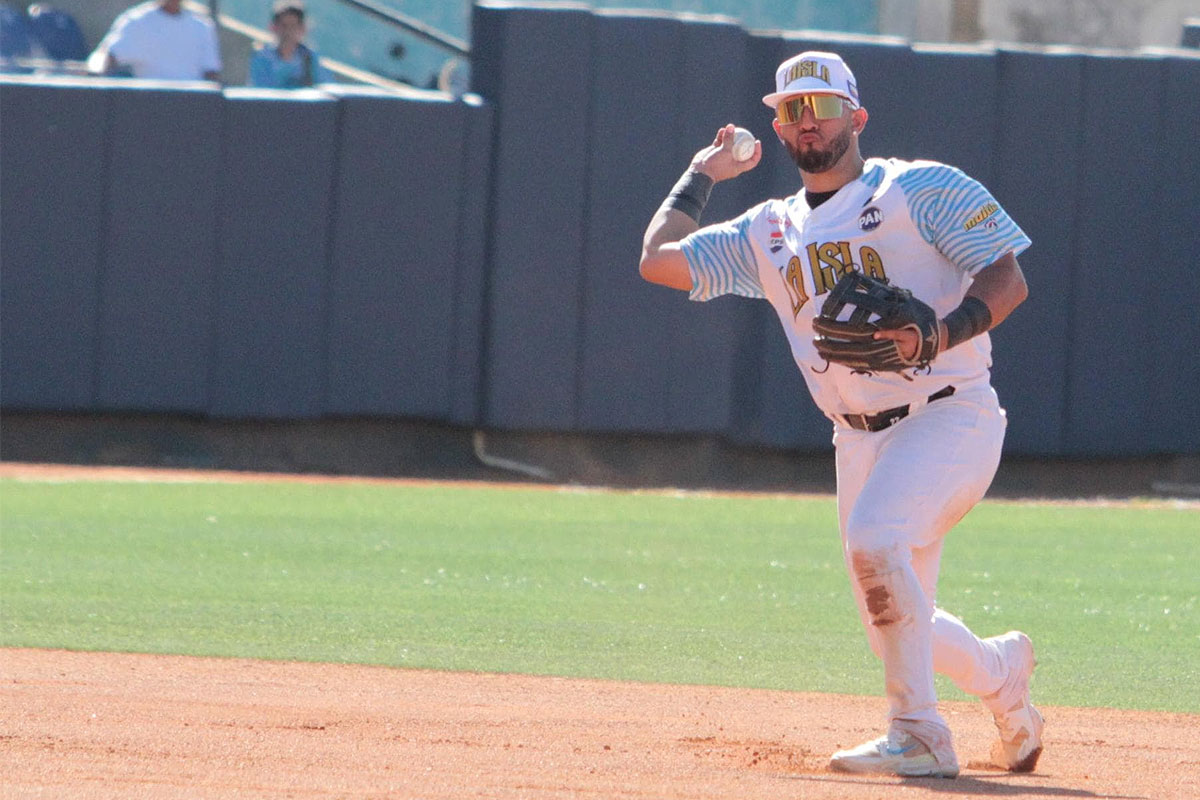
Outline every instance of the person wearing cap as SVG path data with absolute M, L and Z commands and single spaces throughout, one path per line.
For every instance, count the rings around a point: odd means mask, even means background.
M 222 66 L 215 27 L 211 19 L 194 13 L 182 7 L 182 0 L 150 0 L 128 9 L 117 17 L 110 29 L 88 60 L 89 71 L 110 75 L 122 75 L 145 79 L 219 81 Z
M 264 46 L 255 51 L 250 63 L 250 85 L 258 87 L 283 88 L 289 89 L 307 87 L 332 81 L 328 70 L 321 65 L 319 56 L 302 41 L 307 33 L 304 5 L 296 0 L 280 0 L 273 5 L 271 29 L 277 39 L 274 47 Z
M 1029 700 L 1034 658 L 1030 637 L 1018 631 L 982 639 L 934 601 L 944 536 L 984 495 L 998 467 L 1006 421 L 990 381 L 991 347 L 987 332 L 1024 301 L 1028 290 L 1017 257 L 1031 242 L 986 188 L 954 167 L 935 162 L 862 157 L 859 141 L 869 118 L 852 71 L 838 54 L 809 50 L 785 61 L 777 69 L 774 91 L 762 99 L 774 112 L 773 130 L 799 170 L 802 185 L 796 195 L 762 202 L 734 219 L 700 227 L 700 217 L 714 185 L 753 169 L 762 161 L 762 142 L 744 162 L 733 158 L 734 125 L 719 128 L 711 145 L 701 149 L 646 228 L 639 269 L 644 280 L 688 292 L 692 300 L 705 301 L 727 293 L 764 299 L 774 306 L 813 401 L 833 424 L 840 534 L 855 599 L 872 649 L 882 661 L 889 710 L 883 736 L 832 755 L 832 770 L 955 778 L 960 770 L 948 725 L 938 711 L 933 673 L 940 672 L 991 710 L 999 734 L 990 757 L 1000 769 L 1032 771 L 1042 750 L 1043 718 Z M 937 311 L 941 336 L 938 353 L 925 370 L 863 374 L 817 356 L 812 320 L 839 277 L 852 269 L 906 288 Z M 903 329 L 875 334 L 895 341 L 906 356 L 918 351 L 918 332 Z

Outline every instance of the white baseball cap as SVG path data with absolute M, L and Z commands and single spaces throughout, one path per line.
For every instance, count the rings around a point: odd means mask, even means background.
M 763 97 L 763 103 L 775 109 L 782 100 L 796 95 L 816 93 L 837 95 L 847 99 L 855 108 L 860 105 L 859 95 L 854 75 L 841 57 L 833 53 L 817 51 L 806 51 L 781 63 L 776 71 L 776 92 Z

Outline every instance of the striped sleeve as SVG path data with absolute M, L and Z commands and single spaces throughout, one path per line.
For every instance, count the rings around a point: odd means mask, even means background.
M 946 165 L 929 163 L 906 171 L 897 180 L 904 190 L 911 216 L 924 238 L 949 260 L 971 275 L 1009 253 L 1019 254 L 1031 244 L 1031 240 L 1009 216 L 985 187 L 956 168 Z
M 728 293 L 753 298 L 764 298 L 764 294 L 758 274 L 754 250 L 749 233 L 757 209 L 752 209 L 741 216 L 729 221 L 705 227 L 681 240 L 680 246 L 687 260 L 693 286 L 689 296 L 692 301 L 707 301 Z

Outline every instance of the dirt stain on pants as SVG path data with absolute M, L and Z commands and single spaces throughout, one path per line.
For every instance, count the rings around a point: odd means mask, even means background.
M 863 591 L 868 612 L 873 625 L 879 627 L 893 624 L 896 620 L 892 612 L 892 596 L 884 582 L 879 581 L 889 573 L 881 559 L 862 553 L 853 553 L 852 564 L 856 579 Z

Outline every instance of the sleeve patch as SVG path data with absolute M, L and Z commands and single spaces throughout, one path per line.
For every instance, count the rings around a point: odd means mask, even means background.
M 969 231 L 986 220 L 998 211 L 1000 207 L 997 202 L 992 201 L 987 203 L 972 215 L 962 224 L 965 231 Z

